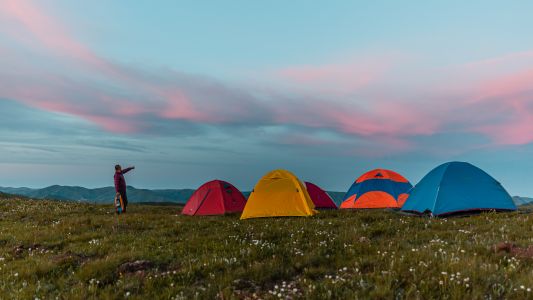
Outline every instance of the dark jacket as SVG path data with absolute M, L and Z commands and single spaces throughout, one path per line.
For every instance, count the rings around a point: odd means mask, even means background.
M 125 179 L 123 175 L 132 170 L 134 168 L 127 168 L 125 169 L 124 169 L 120 172 L 115 172 L 114 179 L 115 189 L 117 193 L 120 193 L 124 195 L 126 192 L 126 183 Z

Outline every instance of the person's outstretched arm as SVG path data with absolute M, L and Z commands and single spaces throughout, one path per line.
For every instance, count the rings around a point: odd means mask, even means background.
M 130 171 L 136 168 L 133 166 L 122 170 L 122 174 L 125 174 Z

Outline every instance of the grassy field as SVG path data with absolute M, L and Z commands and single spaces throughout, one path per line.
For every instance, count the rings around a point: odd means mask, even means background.
M 5 198 L 0 200 L 0 298 L 5 299 L 155 299 L 209 299 L 258 298 L 365 299 L 369 298 L 428 299 L 432 298 L 453 299 L 475 298 L 480 299 L 516 299 L 533 298 L 533 260 L 495 253 L 491 246 L 502 241 L 511 241 L 522 246 L 533 245 L 533 216 L 519 213 L 486 214 L 465 218 L 435 219 L 409 217 L 386 211 L 328 211 L 311 218 L 280 218 L 239 221 L 238 216 L 210 217 L 187 217 L 179 215 L 179 208 L 170 206 L 132 206 L 127 215 L 117 217 L 110 206 Z

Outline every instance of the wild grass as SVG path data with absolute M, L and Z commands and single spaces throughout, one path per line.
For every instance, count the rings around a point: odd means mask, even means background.
M 180 215 L 178 206 L 131 206 L 128 214 L 117 217 L 110 206 L 10 198 L 6 196 L 0 198 L 0 299 L 211 299 L 255 298 L 360 299 L 430 299 L 434 298 L 453 299 L 518 299 L 533 298 L 533 261 L 494 253 L 492 245 L 508 240 L 522 246 L 533 245 L 533 216 L 528 214 L 512 213 L 501 214 L 489 213 L 465 218 L 433 219 L 405 216 L 385 211 L 325 211 L 312 218 L 274 218 L 240 221 L 236 215 L 216 217 L 189 217 Z M 140 260 L 138 267 L 127 264 Z

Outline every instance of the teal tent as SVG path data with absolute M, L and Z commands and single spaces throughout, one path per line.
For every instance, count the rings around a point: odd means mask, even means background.
M 511 197 L 501 184 L 488 174 L 482 170 L 466 162 L 448 162 L 437 167 L 431 171 L 409 192 L 409 196 L 406 201 L 401 210 L 408 212 L 421 213 L 419 214 L 427 213 L 437 216 L 441 216 L 460 213 L 479 211 L 513 211 L 517 209 Z

